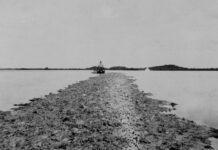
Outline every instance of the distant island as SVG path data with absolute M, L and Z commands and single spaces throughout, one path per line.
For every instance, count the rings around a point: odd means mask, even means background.
M 147 67 L 141 68 L 127 67 L 124 66 L 112 66 L 114 67 L 106 68 L 104 69 L 107 70 L 127 70 L 129 71 L 134 70 L 132 71 L 136 70 L 134 71 L 145 70 L 146 68 Z M 92 66 L 94 67 L 86 68 L 86 70 L 96 70 L 97 66 Z
M 165 65 L 159 66 L 149 67 L 148 69 L 152 71 L 218 71 L 218 68 L 188 68 L 175 65 L 169 64 L 170 65 Z
M 94 67 L 82 68 L 51 68 L 47 67 L 43 68 L 22 68 L 24 67 L 20 68 L 0 68 L 0 70 L 96 70 L 97 66 L 92 66 Z M 127 70 L 131 71 L 131 70 L 135 71 L 133 70 L 137 71 L 141 70 L 145 70 L 147 68 L 136 68 L 132 67 L 118 66 L 112 66 L 114 67 L 106 68 L 104 69 L 107 70 Z

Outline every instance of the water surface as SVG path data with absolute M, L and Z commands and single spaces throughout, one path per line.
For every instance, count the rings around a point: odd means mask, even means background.
M 88 79 L 90 77 L 95 75 L 90 72 L 91 71 L 0 71 L 0 110 L 9 110 L 12 106 L 13 108 L 13 104 L 24 103 L 29 101 L 29 99 L 41 97 L 51 92 L 54 93 L 58 90 L 68 86 L 68 85 L 79 81 L 82 80 Z
M 204 72 L 206 71 L 198 72 L 200 71 L 195 72 L 179 71 L 175 72 L 165 71 L 146 71 L 144 72 L 129 72 L 126 74 L 133 76 L 137 79 L 136 82 L 140 89 L 153 94 L 153 98 L 165 100 L 177 103 L 178 104 L 177 109 L 174 113 L 175 113 L 181 117 L 184 117 L 188 119 L 193 120 L 201 124 L 210 126 L 218 128 L 218 72 Z
M 160 71 L 118 71 L 130 76 L 132 76 L 136 79 L 136 83 L 139 87 L 139 88 L 147 93 L 153 93 L 153 98 L 165 100 L 177 103 L 178 104 L 177 109 L 175 112 L 178 116 L 193 120 L 201 124 L 213 127 L 218 128 L 218 72 L 205 72 L 207 71 L 200 72 L 184 72 L 180 71 L 176 72 Z M 30 98 L 31 99 L 35 97 L 42 97 L 47 94 L 51 92 L 55 93 L 58 90 L 78 81 L 87 79 L 92 76 L 96 76 L 90 72 L 92 71 L 0 71 L 0 110 L 9 110 L 15 104 L 28 102 Z M 218 141 L 213 138 L 213 146 L 218 149 Z
M 194 121 L 200 124 L 205 125 L 212 127 L 218 128 L 218 72 L 194 71 L 190 72 L 184 71 L 174 71 L 176 72 L 168 71 L 146 71 L 144 72 L 128 72 L 127 74 L 132 76 L 136 79 L 136 82 L 141 90 L 152 93 L 154 95 L 151 97 L 158 99 L 167 100 L 178 104 L 177 109 L 174 113 L 181 117 L 183 117 Z M 218 150 L 218 140 L 214 138 L 211 138 L 212 146 L 214 149 Z
M 217 110 L 218 102 L 218 72 L 194 72 L 180 71 L 176 72 L 162 71 L 120 71 L 123 73 L 134 77 L 140 89 L 148 93 L 152 93 L 154 98 L 171 101 L 178 104 L 177 109 L 175 112 L 179 116 L 194 120 L 199 123 L 211 126 L 218 128 L 218 108 Z M 36 97 L 42 97 L 50 92 L 55 92 L 59 89 L 67 86 L 78 81 L 87 79 L 92 76 L 96 76 L 90 72 L 92 71 L 0 71 L 0 110 L 7 110 L 13 106 L 13 104 L 23 102 L 28 102 L 29 99 Z
M 177 109 L 175 112 L 178 115 L 195 121 L 201 124 L 207 125 L 218 128 L 218 72 L 171 72 L 165 71 L 161 72 L 149 71 L 123 71 L 122 73 L 132 76 L 137 79 L 136 82 L 141 90 L 143 90 L 147 93 L 152 93 L 154 98 L 171 101 L 178 104 Z M 90 72 L 92 71 L 0 71 L 0 110 L 7 110 L 17 103 L 26 102 L 30 99 L 36 97 L 42 97 L 50 92 L 55 92 L 58 90 L 78 81 L 87 79 L 92 76 L 96 76 Z

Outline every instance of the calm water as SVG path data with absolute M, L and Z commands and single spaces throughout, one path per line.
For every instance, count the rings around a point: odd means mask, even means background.
M 51 92 L 54 93 L 58 90 L 78 81 L 87 79 L 92 76 L 95 76 L 89 71 L 0 71 L 0 110 L 8 110 L 15 104 L 28 102 L 29 99 L 36 97 L 42 97 L 47 94 Z
M 130 75 L 137 79 L 136 83 L 137 83 L 140 89 L 153 94 L 153 98 L 161 99 L 170 101 L 179 104 L 175 112 L 178 116 L 193 120 L 198 123 L 201 124 L 213 127 L 218 128 L 218 72 L 162 72 L 147 71 L 143 72 L 128 72 L 128 75 Z M 211 138 L 212 146 L 215 150 L 218 150 L 218 139 Z
M 140 89 L 146 92 L 151 92 L 154 98 L 166 100 L 179 104 L 175 113 L 182 117 L 183 117 L 197 121 L 199 123 L 211 126 L 218 128 L 218 72 L 165 72 L 143 71 L 129 71 L 124 73 L 134 77 Z M 29 99 L 36 97 L 42 97 L 50 92 L 54 93 L 58 90 L 78 81 L 88 79 L 90 76 L 96 76 L 89 71 L 0 71 L 0 110 L 7 110 L 12 107 L 14 103 L 28 102 Z
M 151 97 L 159 99 L 167 100 L 178 104 L 177 109 L 175 112 L 179 116 L 194 120 L 200 124 L 212 126 L 218 128 L 218 72 L 162 72 L 147 71 L 143 72 L 129 72 L 128 74 L 135 77 L 137 79 L 136 83 L 138 84 L 140 89 L 146 92 L 150 92 L 154 95 Z
M 124 71 L 125 74 L 132 76 L 136 79 L 136 84 L 138 84 L 139 88 L 147 93 L 152 93 L 154 98 L 171 101 L 179 104 L 175 113 L 181 117 L 184 117 L 188 119 L 193 120 L 201 124 L 210 126 L 218 128 L 218 72 L 165 72 L 143 71 Z M 36 97 L 42 97 L 50 92 L 54 93 L 58 90 L 78 81 L 87 79 L 92 76 L 96 76 L 90 72 L 92 71 L 0 71 L 0 110 L 9 110 L 15 104 L 23 102 L 23 103 L 28 102 L 29 99 Z M 213 144 L 218 150 L 218 141 L 214 140 Z
M 154 98 L 166 100 L 179 104 L 175 113 L 180 116 L 196 121 L 201 124 L 212 126 L 218 128 L 218 72 L 169 72 L 135 71 L 122 72 L 134 77 L 140 89 L 146 92 L 151 92 Z M 42 97 L 50 92 L 54 93 L 58 90 L 78 81 L 88 79 L 90 76 L 96 76 L 89 71 L 0 71 L 0 110 L 7 110 L 11 108 L 15 103 L 28 102 L 29 99 L 36 97 Z

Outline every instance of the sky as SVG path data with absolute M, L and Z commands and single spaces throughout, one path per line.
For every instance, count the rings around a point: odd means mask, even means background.
M 218 67 L 218 0 L 18 0 L 0 0 L 0 67 L 87 67 L 97 65 L 101 59 L 106 67 L 117 65 L 136 67 L 142 67 L 166 64 L 175 64 L 188 67 Z

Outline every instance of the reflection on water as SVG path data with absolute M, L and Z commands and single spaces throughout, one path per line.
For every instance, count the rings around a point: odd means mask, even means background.
M 95 76 L 89 71 L 0 71 L 0 110 L 8 110 L 15 104 L 28 102 L 28 100 L 33 98 L 36 97 L 42 97 L 47 94 L 51 92 L 55 92 L 58 90 L 78 81 L 87 79 L 91 76 Z

